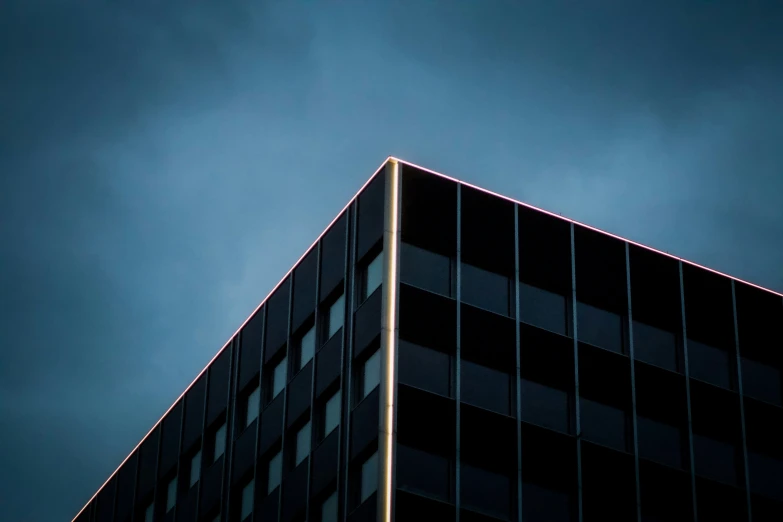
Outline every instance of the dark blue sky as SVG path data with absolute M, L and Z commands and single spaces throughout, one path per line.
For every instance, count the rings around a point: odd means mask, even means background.
M 783 5 L 779 1 L 609 0 L 178 1 L 6 0 L 0 3 L 0 452 L 0 519 L 11 522 L 69 521 L 384 158 L 395 155 L 783 292 Z

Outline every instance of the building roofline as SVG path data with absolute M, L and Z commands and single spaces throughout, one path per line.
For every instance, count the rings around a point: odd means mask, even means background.
M 705 266 L 643 244 L 580 222 L 558 214 L 534 206 L 512 198 L 472 184 L 399 158 L 393 157 L 389 158 L 397 161 L 401 164 L 421 170 L 428 173 L 462 185 L 525 207 L 574 224 L 602 234 L 628 243 L 635 246 L 657 253 L 695 267 L 700 268 L 735 281 L 775 295 L 779 297 L 783 297 L 783 293 L 778 292 L 744 280 Z

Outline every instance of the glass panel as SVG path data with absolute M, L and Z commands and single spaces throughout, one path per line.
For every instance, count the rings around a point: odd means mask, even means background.
M 366 268 L 365 275 L 363 300 L 370 296 L 375 290 L 381 286 L 383 279 L 382 271 L 383 261 L 382 253 L 376 256 L 369 264 Z
M 328 322 L 328 326 L 327 339 L 329 339 L 342 328 L 344 320 L 345 308 L 344 299 L 344 295 L 341 295 L 330 308 Z
M 600 308 L 595 307 L 579 302 L 577 306 L 578 335 L 579 341 L 585 342 L 589 344 L 619 353 L 623 353 L 623 332 L 622 319 L 619 315 Z
M 153 522 L 154 512 L 154 504 L 151 502 L 147 507 L 145 511 L 144 521 L 147 522 Z
M 587 440 L 625 451 L 627 447 L 626 440 L 626 416 L 624 410 L 605 404 L 580 397 L 581 421 L 581 426 L 584 438 Z
M 728 351 L 694 341 L 689 339 L 688 344 L 689 369 L 691 377 L 725 388 L 731 389 L 730 356 Z
M 566 433 L 569 432 L 570 417 L 569 398 L 569 392 L 528 380 L 521 379 L 521 406 L 522 420 Z
M 502 275 L 491 272 L 463 263 L 461 274 L 461 301 L 506 316 L 510 315 L 510 287 L 509 279 Z
M 311 442 L 311 426 L 309 422 L 297 433 L 295 464 L 296 466 L 307 458 L 310 452 Z
M 445 501 L 449 501 L 450 467 L 449 462 L 446 458 L 403 445 L 398 444 L 396 460 L 397 472 L 397 485 L 401 488 L 434 496 Z
M 215 436 L 214 445 L 214 455 L 213 462 L 217 460 L 223 454 L 225 450 L 226 432 L 226 426 L 224 422 L 216 432 Z
M 300 341 L 299 366 L 298 367 L 299 370 L 305 366 L 313 357 L 315 352 L 315 328 L 310 328 L 302 337 Z
M 363 369 L 363 380 L 362 397 L 366 397 L 374 388 L 380 384 L 380 350 L 377 350 L 365 363 Z
M 493 411 L 508 415 L 511 408 L 510 400 L 511 382 L 511 377 L 506 373 L 464 360 L 461 360 L 461 401 Z
M 743 391 L 744 395 L 775 404 L 781 406 L 781 372 L 778 368 L 750 359 L 742 358 L 742 367 Z
M 534 484 L 523 483 L 523 520 L 526 522 L 569 522 L 571 518 L 570 496 L 565 492 L 542 487 Z
M 451 377 L 450 356 L 444 353 L 408 342 L 403 340 L 399 340 L 399 352 L 398 356 L 399 374 L 399 382 L 446 396 L 450 396 L 450 383 Z
M 177 487 L 177 477 L 175 476 L 168 484 L 166 499 L 166 511 L 167 513 L 173 508 L 176 503 Z
M 482 469 L 462 464 L 461 499 L 464 505 L 490 514 L 499 515 L 504 519 L 508 518 L 510 505 L 510 481 L 508 477 Z
M 641 416 L 637 416 L 639 456 L 662 463 L 679 468 L 683 466 L 682 442 L 683 432 L 677 427 Z
M 638 360 L 643 361 L 673 371 L 677 371 L 678 367 L 676 337 L 674 333 L 635 321 L 633 322 L 634 352 L 634 357 Z
M 737 479 L 737 463 L 736 448 L 732 444 L 694 433 L 693 438 L 695 467 L 697 474 L 733 485 L 736 485 Z
M 195 485 L 198 481 L 200 476 L 201 460 L 201 452 L 200 450 L 192 457 L 190 465 L 190 479 L 189 486 L 191 487 Z
M 284 358 L 275 368 L 273 373 L 272 392 L 272 400 L 284 389 L 286 384 L 287 370 L 287 358 Z
M 282 454 L 279 452 L 269 460 L 268 475 L 268 486 L 267 491 L 269 495 L 276 487 L 280 485 L 282 473 Z
M 755 452 L 748 452 L 749 473 L 751 486 L 751 490 L 771 498 L 783 500 L 783 460 Z
M 249 516 L 253 512 L 254 498 L 254 481 L 252 480 L 242 489 L 241 508 L 241 515 L 240 519 L 243 520 Z
M 324 417 L 324 437 L 329 434 L 339 425 L 341 412 L 341 394 L 338 390 L 327 402 L 325 406 Z
M 436 293 L 447 296 L 452 296 L 452 263 L 450 258 L 402 242 L 400 254 L 400 280 L 405 283 Z
M 377 453 L 375 453 L 363 463 L 361 474 L 361 502 L 363 502 L 375 492 L 377 488 L 378 471 L 377 464 Z
M 320 522 L 337 522 L 337 497 L 336 493 L 332 493 L 323 503 L 321 507 L 321 517 Z
M 520 298 L 520 321 L 563 335 L 567 335 L 567 297 L 520 282 L 519 286 Z
M 246 412 L 245 427 L 249 426 L 251 422 L 257 418 L 259 412 L 260 402 L 260 388 L 256 387 L 250 394 L 247 398 L 246 408 Z

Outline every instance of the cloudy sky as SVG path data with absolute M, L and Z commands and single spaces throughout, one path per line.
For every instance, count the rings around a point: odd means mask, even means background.
M 779 1 L 485 0 L 302 1 L 0 0 L 0 457 L 0 519 L 10 522 L 69 521 L 217 350 L 382 161 L 392 154 L 783 292 L 783 9 Z

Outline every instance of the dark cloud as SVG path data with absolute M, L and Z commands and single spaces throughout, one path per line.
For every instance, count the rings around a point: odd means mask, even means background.
M 0 427 L 4 436 L 0 456 L 0 512 L 12 520 L 51 521 L 73 515 L 383 159 L 393 154 L 782 291 L 783 128 L 781 10 L 777 2 L 513 2 L 243 2 L 13 0 L 0 5 L 0 177 Z

